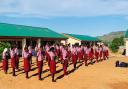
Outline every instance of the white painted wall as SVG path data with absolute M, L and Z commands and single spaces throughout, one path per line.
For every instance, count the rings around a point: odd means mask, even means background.
M 26 39 L 24 39 L 26 38 L 22 39 L 22 51 L 26 45 Z
M 126 56 L 128 56 L 128 41 L 127 39 L 125 45 L 126 43 Z

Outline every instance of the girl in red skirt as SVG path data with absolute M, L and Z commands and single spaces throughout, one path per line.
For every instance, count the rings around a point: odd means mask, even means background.
M 30 72 L 30 63 L 29 56 L 30 58 L 29 52 L 27 47 L 25 47 L 23 53 L 22 51 L 22 56 L 24 60 L 24 69 L 26 76 L 27 80 L 29 78 L 28 75 L 29 70 Z
M 48 51 L 49 53 L 50 47 L 47 43 L 45 47 L 45 54 L 47 63 L 48 61 L 48 66 L 50 66 L 50 59 L 51 61 Z
M 85 66 L 88 66 L 87 60 L 88 62 L 89 51 L 86 45 L 84 48 L 84 56 Z
M 37 53 L 38 65 L 38 77 L 40 81 L 41 79 L 41 77 L 43 65 L 43 53 L 42 55 L 43 50 L 41 46 Z
M 8 68 L 8 56 L 7 58 L 8 54 L 7 56 L 7 50 L 9 49 L 5 48 L 2 54 L 2 69 L 4 70 L 5 74 L 7 74 Z
M 103 51 L 102 45 L 100 45 L 99 50 L 99 56 L 101 61 L 102 61 Z
M 68 61 L 70 61 L 71 57 L 71 48 L 69 44 L 68 48 L 68 52 L 67 50 L 68 54 L 67 57 L 68 55 Z
M 80 45 L 77 50 L 78 54 L 79 63 L 83 58 L 81 46 Z
M 62 61 L 63 65 L 64 75 L 67 75 L 67 69 L 68 63 L 67 54 L 68 56 L 67 48 L 65 46 L 64 49 L 62 51 L 63 59 L 63 63 Z
M 19 54 L 17 46 L 15 49 L 15 55 L 16 65 L 16 69 L 20 70 L 19 69 L 19 55 L 18 57 Z
M 50 62 L 50 70 L 52 77 L 52 82 L 55 82 L 54 77 L 56 72 L 56 68 L 55 55 L 55 48 L 53 47 L 51 47 L 49 53 L 51 61 Z
M 108 59 L 109 51 L 108 52 L 108 47 L 104 45 L 103 48 L 103 58 L 104 60 Z
M 89 55 L 88 56 L 91 63 L 92 64 L 93 64 L 94 54 L 93 56 L 94 52 L 92 47 L 89 47 Z
M 11 63 L 12 70 L 13 72 L 13 76 L 17 76 L 15 74 L 16 62 L 16 61 L 15 48 L 12 47 L 10 51 Z
M 74 69 L 76 69 L 77 59 L 77 51 L 74 45 L 72 48 L 72 62 L 74 66 Z
M 97 63 L 99 60 L 98 61 L 99 58 L 99 49 L 98 45 L 96 45 L 95 50 L 95 56 Z

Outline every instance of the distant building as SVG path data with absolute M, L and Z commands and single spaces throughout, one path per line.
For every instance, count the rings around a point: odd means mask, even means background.
M 125 47 L 126 51 L 125 55 L 128 56 L 128 29 L 125 34 L 125 39 L 124 37 L 125 43 Z
M 92 43 L 90 44 L 99 42 L 99 39 L 98 38 L 85 35 L 71 34 L 66 34 L 64 33 L 62 34 L 68 38 L 66 41 L 63 41 L 62 39 L 61 43 L 66 44 L 71 44 L 72 45 L 77 44 L 81 45 L 82 44 L 88 44 Z

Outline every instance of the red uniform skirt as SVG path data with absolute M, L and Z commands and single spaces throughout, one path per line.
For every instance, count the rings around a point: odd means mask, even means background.
M 19 58 L 17 54 L 16 56 L 16 65 L 20 64 L 19 63 Z
M 71 58 L 71 52 L 69 50 L 67 55 L 68 59 L 69 61 Z
M 95 56 L 97 60 L 99 56 L 99 53 L 96 51 L 95 52 Z
M 50 56 L 46 51 L 46 59 L 48 63 L 49 64 L 50 64 L 50 60 L 51 60 Z
M 94 58 L 93 53 L 91 52 L 89 52 L 89 59 L 93 60 Z
M 38 73 L 42 72 L 43 63 L 43 59 L 42 61 L 38 61 Z
M 77 55 L 73 54 L 72 55 L 72 62 L 74 65 L 77 61 Z
M 16 67 L 16 59 L 15 58 L 11 58 L 11 67 L 14 68 Z
M 60 50 L 58 49 L 56 49 L 56 53 L 59 58 L 60 55 Z
M 51 60 L 50 63 L 50 70 L 51 74 L 55 74 L 56 72 L 56 65 L 55 60 Z
M 100 59 L 102 57 L 103 53 L 104 52 L 100 51 Z
M 3 59 L 2 62 L 2 69 L 4 70 L 8 70 L 8 60 L 7 59 Z
M 24 58 L 24 70 L 25 72 L 29 72 L 30 70 L 30 62 L 28 58 Z
M 68 60 L 66 59 L 65 58 L 63 65 L 64 74 L 66 74 L 68 64 Z
M 78 55 L 79 60 L 82 60 L 83 58 L 83 56 L 82 52 L 79 52 Z
M 109 55 L 109 54 L 108 50 L 106 50 L 105 55 L 107 58 Z

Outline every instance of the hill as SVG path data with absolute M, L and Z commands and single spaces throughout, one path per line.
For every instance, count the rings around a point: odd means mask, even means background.
M 115 38 L 118 38 L 124 36 L 124 35 L 126 31 L 120 31 L 116 32 L 112 32 L 108 34 L 106 34 L 102 36 L 98 36 L 98 38 L 104 42 L 109 43 Z

